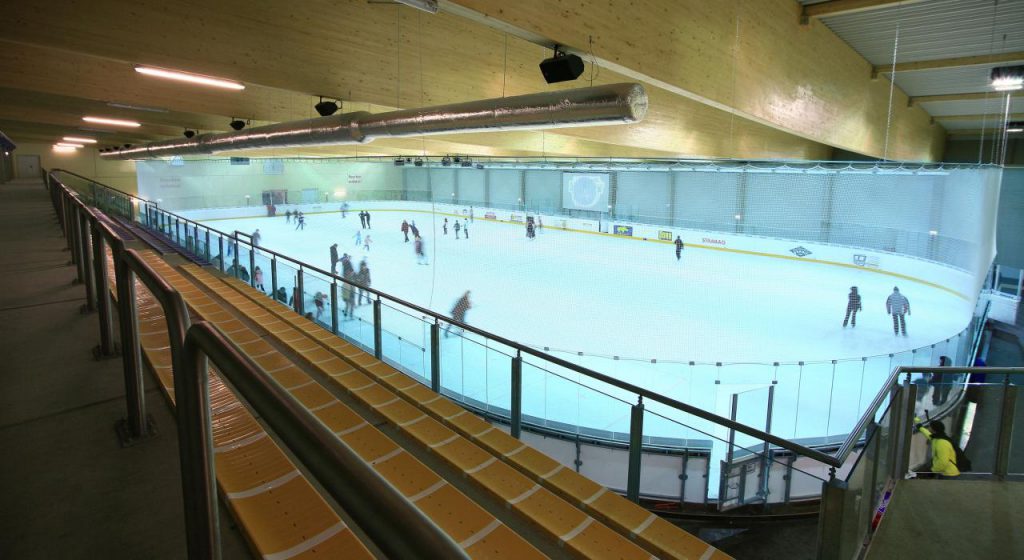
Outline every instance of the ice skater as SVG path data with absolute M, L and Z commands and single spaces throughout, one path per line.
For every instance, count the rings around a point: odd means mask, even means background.
M 338 244 L 334 243 L 330 248 L 331 272 L 332 275 L 336 274 L 337 264 L 339 261 L 338 248 L 337 250 Z
M 895 335 L 900 335 L 907 336 L 906 331 L 906 324 L 904 315 L 908 316 L 911 314 L 909 301 L 905 296 L 901 294 L 898 287 L 894 287 L 893 293 L 889 295 L 886 301 L 886 309 L 888 314 L 892 315 Z
M 365 213 L 366 228 L 368 229 L 372 229 L 371 222 L 371 216 L 370 214 L 367 210 Z
M 340 207 L 340 211 L 342 219 L 346 219 L 347 213 L 349 206 L 347 202 L 343 202 Z
M 473 207 L 470 207 L 469 210 L 469 221 L 475 223 L 474 216 L 474 211 Z
M 861 297 L 856 286 L 852 286 L 848 295 L 848 304 L 847 306 L 843 324 L 843 328 L 847 327 L 848 323 L 852 324 L 852 328 L 856 326 L 856 316 L 857 312 L 862 310 L 862 306 Z
M 451 312 L 452 318 L 461 323 L 465 323 L 465 317 L 466 313 L 472 306 L 470 299 L 470 292 L 468 289 L 456 302 Z M 447 338 L 451 329 L 452 325 L 450 322 L 445 329 L 444 337 Z M 461 333 L 465 329 L 460 329 Z
M 538 233 L 543 233 L 543 225 L 542 220 L 540 215 L 538 215 L 537 218 L 537 229 Z
M 414 239 L 420 237 L 420 233 L 416 225 L 414 219 L 410 224 L 410 231 L 413 235 Z
M 286 224 L 290 224 L 292 216 L 292 212 L 291 210 L 287 210 L 286 213 Z
M 319 321 L 324 311 L 324 301 L 326 297 L 323 293 L 318 291 L 314 296 L 313 301 L 315 308 L 315 320 Z
M 429 265 L 426 258 L 425 251 L 425 243 L 421 237 L 417 236 L 414 242 L 414 249 L 417 259 L 417 264 L 425 265 Z
M 365 256 L 360 263 L 359 269 L 355 277 L 356 282 L 362 287 L 359 290 L 357 306 L 362 304 L 364 296 L 368 305 L 371 301 L 370 292 L 363 288 L 370 288 L 371 282 L 370 270 Z
M 352 284 L 345 282 L 342 287 L 342 296 L 345 306 L 343 312 L 343 316 L 351 320 L 354 318 L 355 289 Z
M 443 222 L 443 234 L 446 235 L 448 234 L 448 220 L 446 217 Z
M 366 227 L 366 220 L 365 211 L 360 211 L 358 214 L 360 220 L 361 226 L 361 228 L 365 229 Z
M 399 230 L 404 234 L 404 242 L 409 242 L 409 234 L 410 228 L 408 222 L 404 219 Z
M 300 229 L 304 230 L 305 224 L 305 216 L 301 212 L 297 211 L 296 226 L 296 230 Z
M 681 238 L 678 234 L 676 240 L 674 241 L 675 249 L 675 253 L 677 260 L 677 262 L 681 260 L 681 255 L 684 248 L 684 243 Z
M 465 239 L 469 240 L 469 233 L 468 222 L 464 217 L 463 224 L 463 232 Z
M 262 240 L 262 236 L 258 227 L 251 235 L 252 244 L 254 248 L 260 246 Z
M 368 252 L 370 249 L 372 243 L 372 239 L 370 235 L 368 234 L 364 237 L 363 242 L 363 249 Z
M 266 292 L 263 283 L 263 273 L 260 267 L 256 266 L 254 269 L 253 279 L 254 281 L 254 286 L 261 291 Z
M 363 244 L 362 243 L 362 235 L 361 230 L 357 230 L 357 231 L 354 237 L 355 241 L 355 246 L 358 247 Z
M 453 228 L 455 235 L 455 239 L 459 239 L 459 233 L 461 228 L 460 223 L 456 220 L 454 224 Z
M 345 279 L 349 277 L 354 273 L 354 268 L 352 264 L 350 255 L 344 253 L 341 259 L 342 267 L 342 275 Z

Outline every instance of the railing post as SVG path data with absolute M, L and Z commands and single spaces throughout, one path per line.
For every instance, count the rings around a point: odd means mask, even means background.
M 210 261 L 210 230 L 206 228 L 205 234 L 204 255 L 204 259 L 208 264 Z
M 232 253 L 233 274 L 236 279 L 240 277 L 239 254 L 239 246 L 236 238 L 232 237 L 234 238 L 229 239 L 229 243 L 232 249 Z
M 1005 375 L 1004 391 L 997 444 L 994 474 L 1001 480 L 1005 479 L 1008 472 L 1015 416 L 1015 407 L 1017 391 L 1017 387 L 1010 384 L 1010 375 Z
M 87 251 L 85 237 L 82 224 L 84 209 L 76 203 L 73 207 L 73 225 L 75 248 L 74 252 L 76 259 L 77 284 L 85 283 L 86 278 L 88 275 L 88 269 L 86 268 L 84 255 Z
M 185 343 L 182 362 L 185 368 L 179 384 L 179 376 L 175 375 L 176 397 L 179 418 L 184 418 L 179 424 L 179 441 L 187 443 L 180 451 L 188 559 L 220 559 L 220 537 L 215 475 L 212 428 L 210 414 L 208 360 L 205 353 L 192 344 Z
M 898 394 L 903 395 L 902 406 L 898 407 L 891 430 L 895 430 L 894 436 L 889 439 L 894 446 L 891 464 L 892 468 L 891 472 L 882 474 L 897 480 L 902 479 L 909 469 L 910 453 L 910 444 L 914 429 L 917 385 L 907 381 Z
M 511 390 L 510 413 L 510 433 L 512 437 L 519 439 L 521 435 L 522 415 L 522 360 L 521 353 L 517 351 L 516 356 L 511 359 Z
M 430 330 L 431 366 L 430 376 L 431 388 L 435 392 L 440 393 L 441 389 L 440 347 L 440 327 L 436 319 L 431 325 Z
M 72 203 L 68 205 L 69 209 L 69 239 L 71 250 L 72 261 L 76 267 L 76 278 L 71 282 L 74 284 L 82 284 L 84 277 L 84 273 L 81 255 L 81 239 L 79 223 L 79 214 L 77 204 Z
M 255 276 L 255 255 L 256 249 L 254 245 L 250 246 L 249 257 L 249 265 L 250 284 L 252 287 L 256 287 Z
M 100 232 L 96 220 L 90 220 L 91 229 L 93 240 L 93 259 L 100 331 L 100 344 L 93 351 L 95 359 L 117 356 L 117 349 L 113 340 L 113 333 L 110 291 L 104 237 Z
M 272 299 L 277 299 L 278 282 L 278 278 L 277 265 L 276 255 L 273 255 L 271 261 L 271 275 L 272 291 L 271 295 Z M 332 307 L 336 308 L 336 297 L 332 297 Z M 336 334 L 336 328 L 335 331 Z
M 226 269 L 225 261 L 224 246 L 224 239 L 223 235 L 218 237 L 219 251 L 218 255 L 219 261 L 219 266 L 220 272 L 224 273 Z
M 331 320 L 331 329 L 333 334 L 338 334 L 339 327 L 338 306 L 338 290 L 337 281 L 333 280 L 330 289 Z M 275 279 L 274 278 L 276 284 L 276 277 Z
M 89 225 L 89 215 L 88 211 L 84 210 L 79 215 L 79 230 L 82 237 L 81 249 L 83 264 L 84 277 L 86 288 L 86 304 L 82 307 L 83 312 L 91 312 L 96 310 L 96 286 L 94 280 L 92 257 L 92 246 Z
M 644 407 L 642 397 L 638 397 L 638 403 L 631 406 L 628 458 L 627 486 L 626 491 L 628 499 L 634 502 L 639 502 L 643 432 L 643 421 Z
M 124 256 L 115 251 L 116 282 L 118 291 L 119 319 L 121 330 L 122 353 L 127 411 L 127 417 L 117 423 L 117 430 L 123 446 L 129 446 L 150 435 L 149 430 L 141 368 L 141 348 L 139 343 L 135 296 L 134 275 L 131 269 L 124 261 Z
M 304 284 L 302 267 L 301 266 L 297 272 L 296 283 L 296 291 L 294 299 L 294 307 L 297 313 L 304 316 Z M 237 256 L 237 250 L 236 252 L 236 258 Z
M 374 339 L 374 352 L 375 358 L 379 360 L 382 359 L 382 336 L 381 313 L 381 302 L 379 296 L 373 302 L 373 317 Z
M 844 503 L 847 492 L 847 483 L 834 478 L 834 468 L 830 480 L 822 483 L 816 559 L 821 560 L 832 560 L 839 559 L 842 545 L 842 534 Z

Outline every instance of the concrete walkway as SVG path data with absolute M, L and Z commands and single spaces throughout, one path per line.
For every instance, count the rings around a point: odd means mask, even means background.
M 122 450 L 114 433 L 114 423 L 125 414 L 124 389 L 120 358 L 96 362 L 89 351 L 98 341 L 97 315 L 79 312 L 85 300 L 85 287 L 71 285 L 76 274 L 48 197 L 41 181 L 0 184 L 0 448 L 5 456 L 0 462 L 0 559 L 96 558 L 175 559 L 186 557 L 176 431 L 169 408 L 148 376 L 147 403 L 159 431 L 158 438 Z M 222 513 L 223 558 L 251 558 L 249 550 L 228 516 Z

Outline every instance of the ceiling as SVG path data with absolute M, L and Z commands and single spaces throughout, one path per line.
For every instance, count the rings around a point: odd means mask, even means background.
M 405 155 L 459 153 L 479 155 L 664 157 L 697 156 L 828 159 L 836 137 L 880 145 L 886 109 L 861 100 L 887 91 L 858 69 L 891 63 L 891 46 L 897 21 L 901 35 L 897 63 L 1024 51 L 1021 29 L 1024 0 L 1003 0 L 994 8 L 989 0 L 906 0 L 901 7 L 884 7 L 892 2 L 856 0 L 858 4 L 882 4 L 876 9 L 818 18 L 864 58 L 860 58 L 826 30 L 793 34 L 801 7 L 793 0 L 773 0 L 767 24 L 757 19 L 760 8 L 740 2 L 715 4 L 686 0 L 645 0 L 630 14 L 595 1 L 551 14 L 576 21 L 573 33 L 592 33 L 601 40 L 579 81 L 546 85 L 536 65 L 551 52 L 544 35 L 515 31 L 487 14 L 474 19 L 455 14 L 457 6 L 481 3 L 469 0 L 443 0 L 440 14 L 432 15 L 405 6 L 362 0 L 308 0 L 288 6 L 244 0 L 198 1 L 136 0 L 132 2 L 53 0 L 45 11 L 25 1 L 7 5 L 0 21 L 0 127 L 17 141 L 53 142 L 65 135 L 93 134 L 102 144 L 115 145 L 179 137 L 186 128 L 203 132 L 224 131 L 232 117 L 249 121 L 249 126 L 315 117 L 313 106 L 321 95 L 342 101 L 342 111 L 383 111 L 626 81 L 645 81 L 651 104 L 647 118 L 639 124 L 524 132 L 457 134 L 405 139 L 384 139 L 365 145 L 265 152 L 274 155 Z M 1002 102 L 978 83 L 992 65 L 971 66 L 896 73 L 896 84 L 949 130 L 968 130 L 1001 114 Z M 244 91 L 217 90 L 147 77 L 133 71 L 136 65 L 149 65 L 242 81 Z M 825 66 L 812 55 L 795 56 L 784 66 L 763 53 L 781 37 L 793 37 L 793 45 L 823 44 L 834 62 Z M 918 109 L 900 126 L 923 144 L 935 141 L 925 114 Z M 143 125 L 133 131 L 90 126 L 80 118 L 90 115 L 137 120 Z M 627 62 L 656 47 L 636 47 L 631 38 L 644 45 L 678 41 L 681 46 L 644 59 L 650 68 Z M 520 0 L 514 7 L 544 16 L 551 4 L 537 0 Z M 975 100 L 935 100 L 929 96 L 973 92 L 983 97 Z M 514 6 L 495 1 L 482 3 L 508 13 Z M 991 45 L 993 20 L 1001 39 Z M 944 119 L 950 115 L 980 117 L 974 120 Z M 829 38 L 852 56 L 834 50 Z M 661 76 L 654 61 L 671 72 Z
M 861 2 L 875 5 L 869 9 L 820 16 L 820 20 L 874 66 L 877 76 L 890 77 L 895 62 L 895 84 L 953 134 L 975 136 L 997 134 L 1006 110 L 1006 95 L 993 91 L 989 85 L 989 75 L 993 67 L 1024 64 L 1024 0 L 920 0 L 900 2 Z M 821 8 L 842 3 L 822 0 L 803 0 L 803 5 Z M 1010 111 L 1024 112 L 1024 97 L 1011 97 Z M 953 99 L 932 101 L 934 95 Z M 955 99 L 971 93 L 978 94 L 972 98 Z

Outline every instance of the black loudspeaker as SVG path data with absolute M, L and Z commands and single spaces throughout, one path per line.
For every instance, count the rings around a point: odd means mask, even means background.
M 578 55 L 572 54 L 564 54 L 556 51 L 555 57 L 543 60 L 540 64 L 541 71 L 547 83 L 555 83 L 574 80 L 578 78 L 584 71 L 584 64 L 582 59 Z

